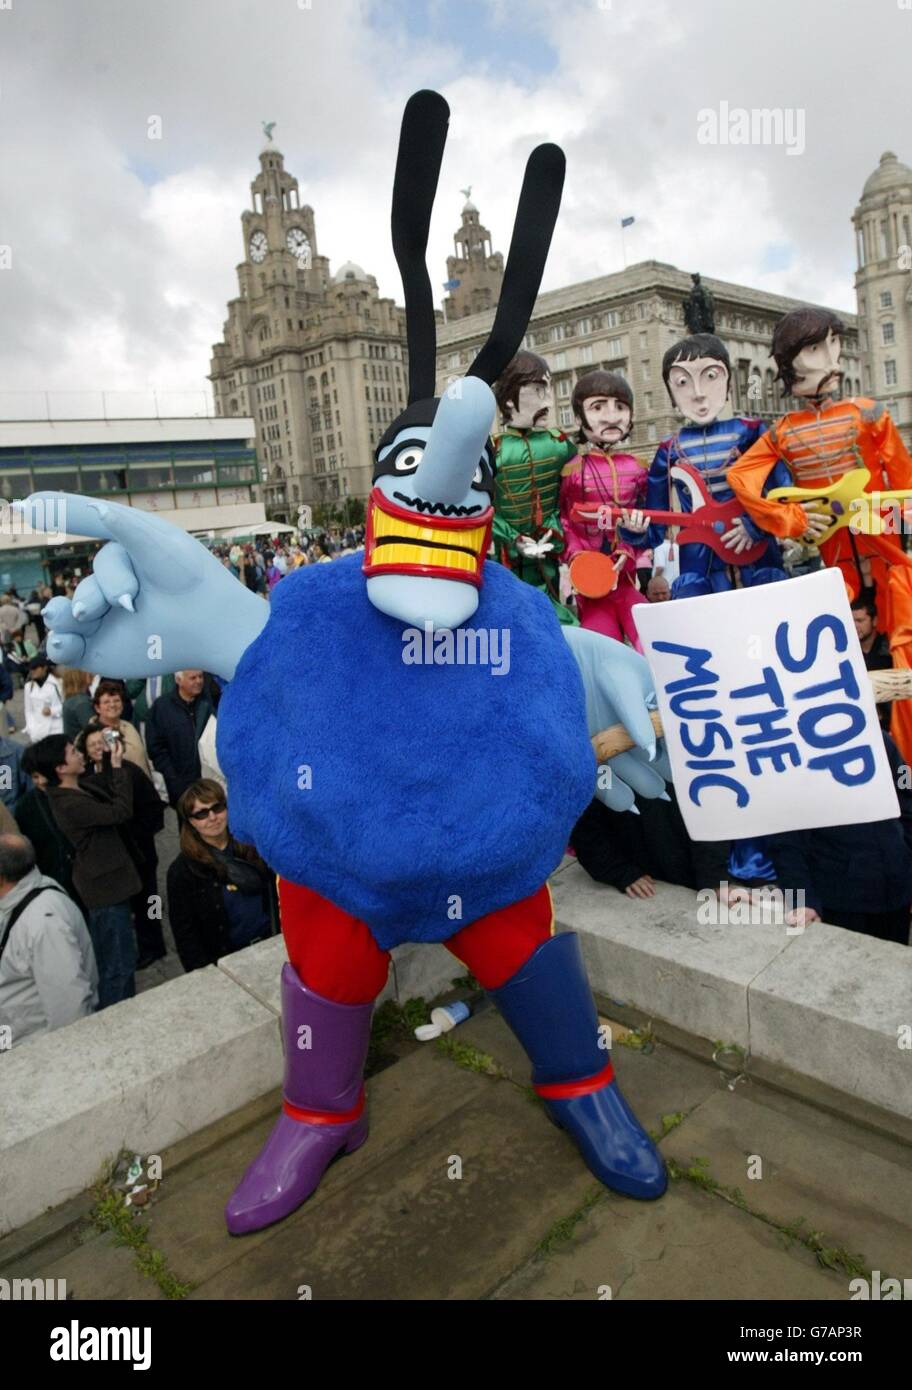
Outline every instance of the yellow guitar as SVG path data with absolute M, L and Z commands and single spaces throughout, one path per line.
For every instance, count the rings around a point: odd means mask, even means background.
M 872 476 L 867 468 L 861 467 L 849 471 L 827 488 L 782 487 L 771 490 L 767 495 L 767 499 L 811 504 L 807 510 L 821 514 L 830 514 L 832 522 L 817 540 L 818 545 L 830 539 L 840 528 L 848 526 L 857 534 L 875 535 L 886 534 L 902 534 L 904 513 L 882 515 L 882 507 L 912 498 L 912 489 L 887 491 L 865 491 Z

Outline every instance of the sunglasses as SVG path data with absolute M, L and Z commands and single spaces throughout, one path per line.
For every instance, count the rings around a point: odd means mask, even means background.
M 188 813 L 189 819 L 196 821 L 202 821 L 206 819 L 211 815 L 217 815 L 223 813 L 227 808 L 227 803 L 223 800 L 215 802 L 210 806 L 197 811 Z

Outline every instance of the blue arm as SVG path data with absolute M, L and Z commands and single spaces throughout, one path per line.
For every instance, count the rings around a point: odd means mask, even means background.
M 93 559 L 93 573 L 79 583 L 71 601 L 60 597 L 51 600 L 43 611 L 50 634 L 46 648 L 52 661 L 130 679 L 187 669 L 205 669 L 230 680 L 243 653 L 267 623 L 270 607 L 237 581 L 208 549 L 181 529 L 138 509 L 66 493 L 42 492 L 14 504 L 36 530 L 51 530 L 108 541 Z
M 671 771 L 662 747 L 658 749 L 649 711 L 656 706 L 652 675 L 647 661 L 631 648 L 601 634 L 579 627 L 562 626 L 561 630 L 576 660 L 584 686 L 588 732 L 592 736 L 617 723 L 624 725 L 637 747 L 629 752 L 620 753 L 598 768 L 594 795 L 614 811 L 634 808 L 634 794 L 668 799 L 664 783 L 671 780 Z

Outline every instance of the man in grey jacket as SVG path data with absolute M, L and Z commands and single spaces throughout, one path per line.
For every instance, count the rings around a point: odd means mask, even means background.
M 81 911 L 53 879 L 41 874 L 36 867 L 33 846 L 22 835 L 0 833 L 0 942 L 6 941 L 0 956 L 0 1046 L 14 1046 L 29 1037 L 54 1030 L 94 1011 L 98 1001 L 98 973 L 91 940 Z M 27 905 L 17 915 L 15 910 L 28 899 Z M 16 915 L 11 929 L 7 931 L 12 916 Z

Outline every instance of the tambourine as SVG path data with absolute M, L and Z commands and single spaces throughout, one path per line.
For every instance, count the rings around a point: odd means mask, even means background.
M 577 554 L 569 564 L 569 575 L 572 586 L 581 596 L 591 599 L 604 598 L 617 586 L 619 575 L 611 556 L 599 551 L 584 551 Z

